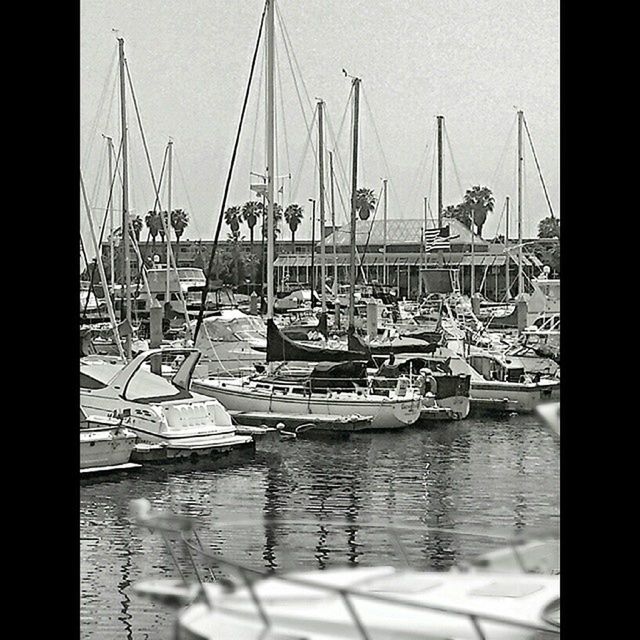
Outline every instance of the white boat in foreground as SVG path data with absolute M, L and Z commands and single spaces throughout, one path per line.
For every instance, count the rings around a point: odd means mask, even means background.
M 140 354 L 127 364 L 97 356 L 82 358 L 80 368 L 81 406 L 87 413 L 105 416 L 126 415 L 128 427 L 139 437 L 133 460 L 146 461 L 165 460 L 174 458 L 213 455 L 240 448 L 253 448 L 252 437 L 237 435 L 229 413 L 218 401 L 192 392 L 190 388 L 193 371 L 201 355 L 196 349 L 153 349 Z M 172 378 L 168 380 L 150 371 L 150 359 L 164 355 L 184 358 Z
M 544 575 L 519 572 L 508 566 L 501 570 L 477 568 L 444 572 L 419 571 L 408 568 L 398 569 L 391 566 L 359 567 L 275 573 L 248 568 L 203 548 L 190 519 L 170 514 L 152 514 L 148 500 L 131 501 L 136 523 L 152 531 L 179 534 L 182 548 L 191 561 L 196 577 L 189 582 L 182 571 L 183 580 L 151 580 L 135 584 L 134 592 L 159 602 L 181 605 L 176 624 L 176 637 L 203 640 L 261 640 L 265 639 L 346 640 L 437 640 L 471 640 L 518 639 L 539 640 L 558 636 L 560 632 L 560 575 Z M 217 582 L 203 581 L 204 574 L 196 568 L 202 562 L 229 577 L 218 576 Z M 493 558 L 493 565 L 505 561 Z

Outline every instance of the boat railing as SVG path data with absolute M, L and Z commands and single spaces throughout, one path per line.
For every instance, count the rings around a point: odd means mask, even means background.
M 463 617 L 469 621 L 479 640 L 487 640 L 487 635 L 480 623 L 498 625 L 529 631 L 543 632 L 559 635 L 560 629 L 547 622 L 537 624 L 518 621 L 492 614 L 480 613 L 450 606 L 441 606 L 393 597 L 349 587 L 339 587 L 303 578 L 298 575 L 255 569 L 225 558 L 219 553 L 204 548 L 195 526 L 195 521 L 188 517 L 171 514 L 158 516 L 148 515 L 139 515 L 135 518 L 137 524 L 161 535 L 185 586 L 190 584 L 181 566 L 168 534 L 179 534 L 179 543 L 193 570 L 200 589 L 199 594 L 211 611 L 215 605 L 210 601 L 202 571 L 198 569 L 197 557 L 202 559 L 212 581 L 217 581 L 213 569 L 226 568 L 231 575 L 235 575 L 246 589 L 265 628 L 273 627 L 265 603 L 261 599 L 256 586 L 257 582 L 275 578 L 282 582 L 327 593 L 332 596 L 338 596 L 343 602 L 357 633 L 362 640 L 372 640 L 372 635 L 354 605 L 354 600 L 364 600 L 414 609 Z M 516 547 L 523 541 L 515 537 L 476 531 L 454 531 L 446 528 L 424 527 L 427 532 L 472 536 L 499 540 L 509 543 L 522 570 L 526 572 L 524 563 Z M 358 523 L 359 527 L 381 529 L 388 533 L 400 553 L 406 570 L 410 569 L 409 558 L 399 536 L 404 531 L 415 531 L 416 527 L 397 525 Z M 286 520 L 287 525 L 293 526 L 308 525 L 310 521 Z M 345 522 L 322 521 L 324 526 L 345 526 Z M 228 589 L 235 589 L 237 585 L 225 579 L 221 584 Z M 234 526 L 244 524 L 255 527 L 255 521 L 238 522 L 229 523 Z M 283 524 L 279 519 L 265 519 L 265 524 Z M 218 528 L 225 523 L 217 523 Z

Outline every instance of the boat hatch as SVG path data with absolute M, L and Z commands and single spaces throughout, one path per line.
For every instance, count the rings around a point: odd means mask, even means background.
M 469 592 L 470 595 L 496 597 L 517 598 L 527 596 L 543 589 L 542 585 L 518 582 L 505 583 L 503 582 L 494 582 L 474 589 Z

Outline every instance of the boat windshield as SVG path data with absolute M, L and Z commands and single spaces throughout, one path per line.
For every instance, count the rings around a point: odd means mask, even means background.
M 244 316 L 231 319 L 221 318 L 210 318 L 206 319 L 203 325 L 206 332 L 211 341 L 234 342 L 240 340 L 247 341 L 266 340 L 266 329 L 264 323 L 256 317 L 250 316 Z

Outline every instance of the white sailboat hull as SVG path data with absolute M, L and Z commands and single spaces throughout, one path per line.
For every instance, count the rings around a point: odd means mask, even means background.
M 283 394 L 257 388 L 249 382 L 224 379 L 194 380 L 193 389 L 201 394 L 216 398 L 228 411 L 257 412 L 269 412 L 293 415 L 323 415 L 348 416 L 356 414 L 373 417 L 370 429 L 391 429 L 405 427 L 417 421 L 420 415 L 421 403 L 419 398 L 411 396 L 406 399 L 395 399 L 382 396 L 371 396 L 363 395 L 360 399 L 352 393 L 313 394 L 309 396 L 292 397 L 292 394 Z

